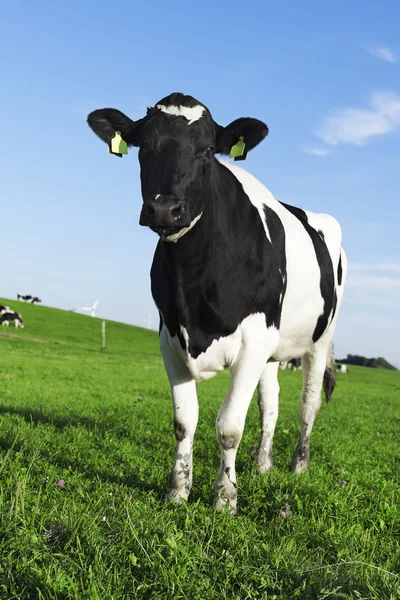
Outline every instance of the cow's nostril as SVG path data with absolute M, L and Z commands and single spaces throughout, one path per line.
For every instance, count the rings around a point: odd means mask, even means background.
M 147 206 L 147 208 L 149 216 L 155 216 L 155 207 L 152 203 L 148 203 Z
M 178 202 L 171 207 L 170 212 L 171 216 L 176 217 L 180 216 L 180 215 L 182 212 L 182 206 L 183 208 L 182 202 Z

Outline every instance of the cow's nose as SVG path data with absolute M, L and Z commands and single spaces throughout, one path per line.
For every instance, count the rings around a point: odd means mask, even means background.
M 170 204 L 169 207 L 170 216 L 173 218 L 179 218 L 183 212 L 183 205 L 182 201 L 176 200 L 176 201 Z
M 154 198 L 150 199 L 146 202 L 146 210 L 149 222 L 148 224 L 158 227 L 166 227 L 176 225 L 177 223 L 185 213 L 183 202 L 175 197 L 158 195 Z

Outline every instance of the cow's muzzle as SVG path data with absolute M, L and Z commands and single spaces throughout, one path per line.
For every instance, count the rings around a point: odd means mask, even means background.
M 139 224 L 144 226 L 148 226 L 155 230 L 171 228 L 179 230 L 180 228 L 187 227 L 190 223 L 190 219 L 183 201 L 171 195 L 162 195 L 158 194 L 144 202 L 140 216 Z

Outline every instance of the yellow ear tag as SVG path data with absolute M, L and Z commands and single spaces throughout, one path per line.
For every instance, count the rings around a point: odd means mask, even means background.
M 247 155 L 247 153 L 245 149 L 246 145 L 244 141 L 244 137 L 242 136 L 241 136 L 236 144 L 232 146 L 230 152 L 229 156 L 230 158 L 234 158 L 236 160 L 245 160 Z
M 122 139 L 120 131 L 117 131 L 114 137 L 110 140 L 109 147 L 109 153 L 122 157 L 123 154 L 128 154 L 128 152 L 127 143 Z

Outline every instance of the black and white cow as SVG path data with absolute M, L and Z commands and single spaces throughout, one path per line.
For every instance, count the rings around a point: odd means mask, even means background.
M 33 299 L 31 295 L 23 295 L 20 293 L 17 294 L 17 299 L 20 301 L 24 302 L 31 303 Z
M 0 307 L 0 309 L 7 309 L 5 310 L 0 310 L 0 325 L 8 327 L 10 323 L 14 323 L 16 329 L 19 327 L 24 328 L 24 324 L 21 315 L 8 307 Z
M 19 293 L 18 292 L 17 298 L 21 301 L 34 304 L 37 304 L 42 302 L 38 297 L 34 297 L 30 295 L 27 295 L 25 296 Z
M 301 363 L 301 358 L 299 357 L 297 357 L 290 360 L 289 360 L 287 365 L 289 369 L 293 371 L 302 370 Z
M 207 107 L 190 96 L 174 93 L 162 100 L 141 119 L 135 122 L 118 110 L 109 108 L 93 111 L 87 120 L 93 131 L 108 145 L 118 130 L 128 146 L 139 146 L 143 203 L 139 224 L 149 227 L 160 236 L 151 271 L 152 294 L 160 314 L 160 345 L 172 392 L 177 449 L 171 476 L 168 497 L 177 501 L 188 498 L 192 483 L 192 450 L 198 415 L 196 383 L 228 368 L 231 372 L 231 384 L 217 416 L 216 428 L 221 450 L 221 465 L 215 488 L 217 509 L 222 509 L 229 501 L 231 511 L 235 513 L 237 500 L 235 462 L 249 404 L 257 385 L 261 422 L 261 440 L 257 461 L 261 473 L 272 470 L 272 441 L 278 413 L 279 386 L 277 376 L 279 363 L 301 355 L 304 375 L 302 399 L 300 440 L 293 458 L 292 470 L 298 474 L 308 469 L 310 435 L 321 401 L 322 383 L 328 400 L 335 386 L 335 365 L 332 354 L 332 339 L 342 295 L 346 269 L 346 256 L 341 248 L 342 234 L 338 222 L 328 215 L 312 213 L 278 202 L 260 182 L 235 164 L 215 158 L 216 154 L 228 154 L 242 137 L 248 151 L 258 145 L 268 133 L 267 125 L 256 119 L 240 118 L 223 128 L 214 121 Z

